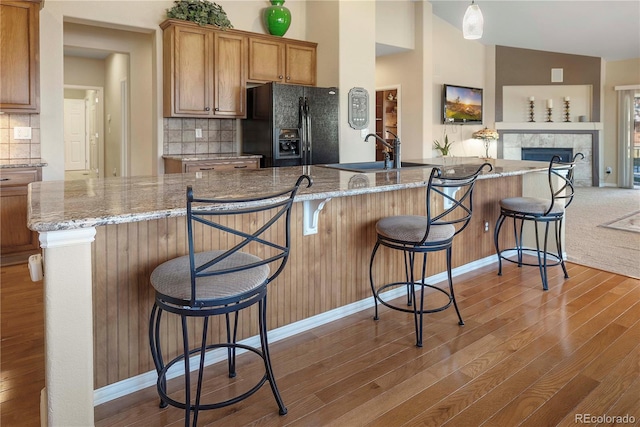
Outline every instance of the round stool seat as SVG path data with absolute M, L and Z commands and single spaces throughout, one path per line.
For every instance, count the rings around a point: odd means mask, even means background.
M 422 216 L 402 215 L 383 218 L 378 221 L 376 225 L 376 232 L 380 235 L 390 239 L 402 241 L 408 243 L 420 243 L 425 235 L 429 222 L 429 218 Z M 436 225 L 438 224 L 432 224 L 429 230 L 429 234 L 424 243 L 444 241 L 451 239 L 454 235 L 456 230 L 454 226 L 450 224 Z
M 551 200 L 547 199 L 528 197 L 514 197 L 510 198 L 506 198 L 499 201 L 500 208 L 510 211 L 524 214 L 535 215 L 559 215 L 564 213 L 564 205 L 561 203 L 554 203 L 552 209 L 548 212 Z
M 261 265 L 256 267 L 222 275 L 201 277 L 197 281 L 196 291 L 198 300 L 220 300 L 248 293 L 264 284 L 270 272 L 268 265 Z M 189 254 L 165 262 L 154 269 L 150 277 L 151 284 L 156 291 L 166 296 L 188 302 L 191 297 L 191 279 Z M 237 267 L 245 266 L 262 261 L 259 257 L 242 252 L 236 252 L 224 260 L 205 270 L 205 272 L 219 271 Z M 226 252 L 218 250 L 194 254 L 196 265 L 200 265 L 207 261 L 211 260 Z

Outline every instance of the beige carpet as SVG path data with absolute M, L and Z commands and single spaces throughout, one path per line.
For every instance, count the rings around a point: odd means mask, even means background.
M 566 215 L 566 236 L 565 251 L 569 261 L 584 265 L 633 277 L 640 278 L 640 233 L 632 232 L 600 225 L 614 223 L 640 210 L 640 190 L 605 187 L 578 187 L 576 191 L 576 196 L 573 203 L 568 208 Z

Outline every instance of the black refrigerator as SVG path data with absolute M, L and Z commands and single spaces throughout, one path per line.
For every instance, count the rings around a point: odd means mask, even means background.
M 339 163 L 339 96 L 337 88 L 325 88 L 273 83 L 269 83 L 247 89 L 247 119 L 242 121 L 243 152 L 249 154 L 259 154 L 263 156 L 261 163 L 261 167 L 272 167 L 335 163 Z

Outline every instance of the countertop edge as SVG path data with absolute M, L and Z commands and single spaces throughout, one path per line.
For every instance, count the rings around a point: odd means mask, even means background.
M 147 189 L 151 192 L 153 185 L 158 194 L 163 194 L 167 198 L 171 195 L 173 201 L 166 201 L 165 205 L 171 203 L 176 207 L 156 208 L 158 209 L 133 206 L 140 211 L 100 215 L 104 211 L 118 210 L 110 205 L 94 209 L 99 215 L 81 214 L 74 215 L 71 208 L 63 203 L 67 210 L 61 207 L 60 212 L 45 212 L 47 214 L 33 215 L 32 187 L 28 192 L 28 229 L 39 232 L 59 231 L 153 220 L 186 215 L 186 206 L 181 206 L 183 195 L 177 188 L 181 189 L 194 180 L 195 174 L 172 174 L 180 178 L 175 182 L 165 177 L 141 177 L 139 181 L 127 180 L 126 191 L 134 192 L 140 189 Z M 427 186 L 425 167 L 417 171 L 406 171 L 404 176 L 399 175 L 395 179 L 401 182 L 381 182 L 375 181 L 373 186 L 346 188 L 344 182 L 356 175 L 373 175 L 339 171 L 316 166 L 311 174 L 319 185 L 299 191 L 295 198 L 295 202 L 300 202 L 400 190 Z M 522 162 L 521 167 L 499 172 L 494 171 L 483 173 L 478 179 L 493 179 L 503 177 L 523 175 L 528 173 L 546 171 L 548 167 L 544 162 Z M 287 179 L 305 172 L 305 167 L 290 167 L 286 168 L 258 169 L 264 174 L 280 175 Z M 46 195 L 47 182 L 41 182 L 42 190 L 38 189 L 37 206 L 49 205 L 49 200 L 44 200 Z M 251 172 L 245 171 L 232 176 L 239 182 L 244 178 L 249 178 Z M 65 198 L 70 197 L 71 191 L 63 192 Z M 81 200 L 82 194 L 76 194 L 76 201 Z M 116 191 L 115 196 L 126 197 Z M 104 194 L 101 199 L 108 199 L 108 195 Z M 105 181 L 97 181 L 108 187 Z M 136 198 L 130 194 L 128 198 Z M 135 206 L 135 199 L 131 204 Z

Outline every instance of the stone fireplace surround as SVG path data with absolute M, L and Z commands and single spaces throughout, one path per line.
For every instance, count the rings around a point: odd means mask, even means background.
M 501 129 L 496 122 L 500 136 L 498 143 L 498 158 L 517 160 L 522 160 L 522 148 L 542 147 L 547 148 L 572 148 L 574 154 L 580 152 L 586 157 L 577 163 L 575 171 L 575 186 L 599 186 L 598 160 L 599 146 L 599 130 L 569 129 Z

